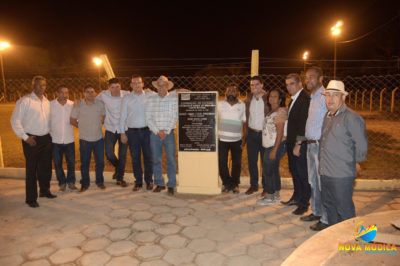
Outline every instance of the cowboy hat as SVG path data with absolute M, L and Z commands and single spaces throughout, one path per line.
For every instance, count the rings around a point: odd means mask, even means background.
M 159 89 L 159 84 L 162 82 L 167 82 L 168 84 L 167 90 L 169 90 L 174 86 L 173 82 L 169 81 L 168 78 L 162 75 L 155 81 L 152 81 L 152 85 L 157 89 Z
M 345 91 L 344 83 L 342 81 L 336 80 L 331 80 L 328 85 L 322 93 L 324 96 L 327 91 L 336 91 L 340 92 L 346 96 L 348 95 L 348 92 Z

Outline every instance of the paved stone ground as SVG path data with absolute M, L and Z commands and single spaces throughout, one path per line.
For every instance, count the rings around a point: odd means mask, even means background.
M 24 202 L 24 180 L 0 178 L 0 265 L 184 265 L 279 265 L 297 247 L 315 233 L 308 229 L 310 223 L 301 222 L 298 216 L 290 214 L 294 208 L 281 205 L 261 207 L 256 205 L 257 195 L 246 196 L 244 192 L 247 186 L 241 187 L 242 194 L 234 195 L 202 196 L 177 194 L 173 197 L 167 196 L 166 192 L 154 193 L 145 191 L 132 192 L 131 187 L 125 188 L 118 187 L 108 181 L 106 191 L 98 190 L 93 184 L 89 190 L 82 194 L 71 192 L 58 193 L 58 199 L 39 199 L 40 208 L 29 208 Z M 399 190 L 390 192 L 355 192 L 355 202 L 358 215 L 364 215 L 377 211 L 400 209 Z M 291 194 L 291 190 L 282 190 L 282 199 L 286 200 Z M 52 182 L 53 191 L 58 186 Z

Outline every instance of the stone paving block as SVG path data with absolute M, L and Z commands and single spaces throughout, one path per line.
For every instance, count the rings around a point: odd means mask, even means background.
M 234 234 L 231 232 L 223 228 L 220 228 L 216 229 L 208 230 L 207 234 L 207 238 L 212 240 L 219 241 L 229 241 L 234 239 Z
M 47 260 L 43 259 L 39 259 L 41 260 L 38 260 L 26 262 L 23 264 L 21 265 L 24 266 L 50 266 L 50 264 Z
M 266 222 L 272 224 L 278 225 L 286 224 L 291 222 L 291 217 L 293 214 L 288 215 L 278 214 L 274 214 L 276 215 L 266 216 L 267 217 L 263 220 Z
M 123 241 L 113 242 L 106 250 L 108 253 L 114 256 L 117 256 L 124 255 L 130 252 L 135 250 L 137 247 L 133 242 L 125 240 L 126 241 Z
M 247 246 L 244 244 L 240 242 L 236 241 L 226 241 L 224 242 L 217 242 L 217 252 L 225 255 L 231 257 L 229 256 L 234 256 L 245 255 L 247 252 Z
M 198 226 L 188 226 L 190 227 L 186 227 L 182 232 L 183 235 L 187 236 L 187 237 L 192 239 L 197 238 L 201 238 L 205 236 L 207 232 L 207 230 L 202 227 Z
M 130 214 L 131 216 L 131 211 L 126 209 L 116 209 L 118 210 L 114 210 L 109 213 L 109 216 L 113 218 L 125 218 L 129 216 Z
M 103 249 L 112 243 L 111 242 L 108 238 L 102 237 L 100 238 L 92 239 L 86 242 L 81 245 L 81 249 L 86 252 L 98 251 Z
M 260 214 L 256 212 L 251 212 L 253 213 L 247 213 L 233 216 L 233 219 L 235 219 L 235 217 L 238 217 L 239 220 L 242 220 L 247 222 L 251 224 L 253 224 L 257 222 L 262 222 L 264 219 L 264 215 Z
M 230 257 L 226 260 L 225 265 L 234 266 L 242 266 L 247 265 L 256 266 L 260 265 L 260 262 L 257 260 L 251 257 L 246 255 L 244 255 L 240 256 Z
M 152 260 L 150 261 L 141 263 L 140 266 L 166 266 L 171 265 L 166 262 L 167 261 L 161 260 Z
M 203 266 L 222 266 L 224 263 L 225 258 L 223 255 L 213 252 L 210 252 L 206 253 L 198 254 L 195 259 L 195 261 L 196 265 Z
M 188 239 L 178 235 L 169 235 L 171 236 L 167 236 L 161 239 L 160 244 L 167 248 L 171 249 L 176 248 L 181 248 L 185 247 L 185 246 L 188 241 Z
M 294 243 L 296 247 L 298 247 L 304 242 L 311 237 L 310 236 L 310 235 L 307 234 L 301 237 L 298 237 L 294 239 Z
M 288 257 L 296 248 L 287 248 L 283 249 L 279 249 L 280 258 L 284 259 Z
M 177 219 L 176 223 L 179 225 L 186 226 L 193 226 L 198 224 L 199 223 L 199 219 L 194 216 L 190 215 L 186 216 L 184 216 Z
M 103 251 L 96 251 L 98 252 L 87 253 L 85 254 L 79 259 L 80 265 L 85 266 L 93 266 L 104 265 L 110 260 L 111 256 L 105 252 Z
M 190 208 L 184 207 L 177 207 L 179 208 L 174 208 L 170 211 L 177 216 L 182 217 L 182 216 L 186 216 L 191 214 L 194 213 L 194 210 Z
M 154 230 L 159 234 L 164 235 L 170 235 L 178 233 L 181 229 L 181 227 L 175 224 L 166 224 Z
M 192 251 L 186 248 L 181 248 L 183 249 L 172 249 L 168 250 L 163 259 L 169 263 L 174 265 L 178 265 L 192 262 L 193 259 L 195 255 Z
M 135 243 L 151 243 L 155 241 L 158 236 L 158 235 L 151 231 L 144 231 L 146 232 L 141 232 L 136 234 L 131 237 L 131 240 Z
M 248 222 L 240 221 L 228 221 L 230 222 L 226 222 L 224 226 L 222 227 L 226 230 L 233 232 L 246 232 L 250 231 L 251 227 L 251 226 Z
M 33 260 L 41 259 L 42 258 L 46 257 L 55 251 L 55 250 L 53 247 L 49 246 L 44 246 L 35 249 L 27 255 L 28 259 Z
M 120 257 L 115 257 L 110 260 L 106 265 L 107 266 L 129 266 L 127 265 L 132 266 L 139 265 L 140 262 L 135 258 L 134 257 L 126 256 L 122 256 Z
M 151 221 L 145 220 L 147 221 L 140 221 L 136 222 L 132 225 L 132 229 L 136 230 L 137 231 L 150 231 L 160 227 L 160 225 Z
M 242 243 L 247 245 L 254 244 L 262 243 L 264 238 L 264 235 L 259 233 L 255 233 L 250 231 L 251 232 L 244 232 L 236 233 L 234 236 L 234 241 L 238 241 Z
M 131 229 L 129 228 L 123 228 L 119 229 L 115 229 L 110 232 L 107 237 L 112 241 L 124 240 L 125 239 L 131 234 Z
M 142 259 L 147 260 L 153 258 L 161 258 L 165 252 L 165 250 L 161 247 L 158 245 L 146 245 L 140 247 L 135 251 L 135 255 Z
M 134 220 L 140 221 L 141 220 L 146 220 L 150 219 L 153 215 L 151 212 L 147 211 L 135 211 L 131 214 L 130 218 Z
M 304 227 L 297 225 L 289 223 L 290 224 L 283 224 L 278 226 L 280 234 L 284 234 L 290 237 L 299 236 L 304 235 L 307 231 Z
M 202 239 L 195 239 L 190 242 L 187 247 L 196 253 L 200 253 L 214 251 L 216 247 L 216 242 L 205 238 L 200 238 Z
M 151 205 L 144 203 L 133 203 L 132 205 L 131 203 L 130 209 L 134 211 L 140 211 L 147 210 L 151 208 Z
M 289 236 L 279 233 L 275 233 L 273 234 L 264 236 L 264 243 L 277 248 L 282 249 L 295 247 L 295 245 L 293 240 L 294 239 Z
M 176 217 L 175 215 L 168 213 L 161 213 L 163 214 L 158 214 L 152 217 L 152 221 L 153 221 L 160 224 L 165 223 L 173 223 L 175 221 Z
M 56 249 L 60 249 L 65 248 L 79 246 L 86 238 L 85 236 L 79 233 L 77 234 L 66 235 L 61 237 L 53 243 L 53 245 Z
M 279 249 L 276 248 L 265 244 L 257 244 L 253 245 L 249 245 L 247 253 L 248 255 L 257 259 L 275 259 L 279 258 Z
M 262 261 L 262 266 L 280 266 L 283 262 L 285 260 L 281 259 L 277 259 L 273 260 L 266 260 Z
M 216 215 L 217 214 L 213 211 L 208 209 L 199 209 L 201 210 L 197 210 L 192 214 L 198 218 L 203 220 L 215 217 Z
M 114 219 L 109 222 L 108 221 L 108 225 L 112 228 L 123 228 L 128 227 L 132 225 L 132 220 L 126 218 L 122 218 L 120 219 Z
M 10 256 L 0 257 L 0 265 L 19 265 L 23 262 L 23 258 L 19 255 L 12 255 Z
M 149 209 L 150 212 L 154 214 L 166 213 L 170 213 L 171 212 L 171 208 L 167 206 L 154 206 Z
M 71 248 L 67 248 L 61 249 L 57 251 L 49 257 L 50 261 L 54 264 L 61 264 L 65 263 L 72 262 L 79 258 L 83 253 L 81 250 L 75 247 L 69 247 Z
M 212 216 L 214 217 L 210 217 L 206 219 L 202 219 L 199 223 L 200 226 L 205 228 L 208 229 L 214 229 L 222 227 L 225 225 L 225 221 L 222 220 L 216 217 L 216 215 Z
M 186 207 L 189 203 L 185 200 L 178 199 L 174 198 L 175 199 L 170 199 L 165 202 L 165 204 L 171 207 Z
M 110 230 L 110 229 L 107 225 L 103 224 L 97 224 L 95 225 L 91 225 L 82 233 L 85 235 L 90 238 L 97 238 L 107 234 Z

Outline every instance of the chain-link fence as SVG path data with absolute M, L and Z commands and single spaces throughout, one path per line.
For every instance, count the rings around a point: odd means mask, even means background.
M 347 100 L 348 105 L 363 116 L 366 122 L 369 144 L 368 160 L 361 165 L 365 169 L 360 173 L 360 177 L 387 179 L 399 177 L 400 167 L 400 115 L 400 74 L 394 75 L 353 77 L 349 76 L 342 78 L 349 93 Z M 177 76 L 167 77 L 175 84 L 175 88 L 185 88 L 195 91 L 217 91 L 222 95 L 227 85 L 231 83 L 237 83 L 242 99 L 249 90 L 249 83 L 250 77 L 245 75 L 236 75 L 234 76 Z M 89 78 L 63 78 L 47 80 L 47 97 L 51 100 L 56 97 L 55 92 L 58 85 L 63 84 L 69 88 L 71 100 L 82 98 L 83 87 L 88 84 L 101 89 L 107 89 L 106 78 Z M 11 79 L 6 81 L 7 87 L 7 98 L 3 92 L 0 96 L 1 102 L 14 102 L 22 96 L 31 92 L 31 79 Z M 261 75 L 267 90 L 273 88 L 282 88 L 285 92 L 285 75 Z M 159 77 L 142 77 L 146 88 L 152 88 L 151 83 Z M 243 152 L 242 175 L 248 175 L 246 152 Z M 123 89 L 129 89 L 130 77 L 119 77 Z M 326 77 L 324 83 L 325 86 L 332 77 Z M 287 171 L 287 165 L 283 164 L 283 170 Z

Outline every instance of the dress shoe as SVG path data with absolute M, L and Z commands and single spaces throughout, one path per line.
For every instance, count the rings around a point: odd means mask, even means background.
M 100 184 L 98 185 L 97 186 L 97 187 L 103 190 L 107 188 L 105 186 L 104 184 Z
M 157 185 L 155 189 L 154 188 L 153 192 L 160 192 L 160 191 L 165 189 L 165 186 L 159 186 Z
M 141 190 L 142 186 L 142 184 L 135 184 L 133 188 L 132 187 L 132 191 L 137 191 Z
M 282 204 L 288 206 L 297 205 L 298 203 L 296 200 L 292 199 L 291 199 L 287 201 L 281 201 Z
M 173 196 L 174 194 L 174 188 L 172 187 L 168 187 L 168 192 L 167 190 L 168 195 Z
M 78 191 L 82 193 L 86 191 L 87 189 L 88 191 L 88 187 L 86 187 L 82 186 L 80 190 Z
M 153 182 L 148 182 L 150 183 L 146 183 L 146 190 L 152 190 L 153 188 Z
M 250 186 L 249 188 L 245 193 L 248 195 L 254 194 L 253 193 L 258 191 L 258 187 L 256 187 Z
M 322 216 L 317 216 L 312 213 L 309 215 L 300 217 L 300 220 L 303 221 L 316 221 L 320 219 L 321 217 Z
M 299 206 L 297 209 L 292 212 L 293 214 L 297 215 L 301 215 L 308 211 L 308 207 L 303 207 Z
M 232 190 L 232 191 L 234 194 L 238 194 L 240 191 L 238 186 L 235 186 Z
M 69 184 L 68 185 L 69 189 L 72 190 L 78 190 L 78 188 L 74 185 L 76 184 L 71 183 Z
M 39 197 L 46 197 L 52 199 L 57 197 L 57 196 L 53 194 L 49 191 L 50 192 L 44 193 L 40 193 Z
M 118 181 L 117 180 L 116 185 L 118 185 L 122 187 L 127 187 L 127 185 L 126 181 L 122 180 Z
M 63 184 L 59 186 L 59 190 L 60 192 L 64 192 L 66 189 L 66 184 Z
M 38 205 L 37 201 L 32 201 L 34 202 L 26 202 L 27 205 L 32 208 L 36 208 L 39 207 L 39 203 Z
M 262 192 L 260 195 L 261 198 L 265 198 L 267 194 L 266 190 L 264 188 Z
M 229 189 L 225 186 L 223 186 L 223 188 L 221 190 L 222 193 L 228 193 L 229 191 Z
M 320 231 L 329 227 L 329 225 L 319 221 L 318 222 L 310 226 L 310 229 L 314 231 Z

